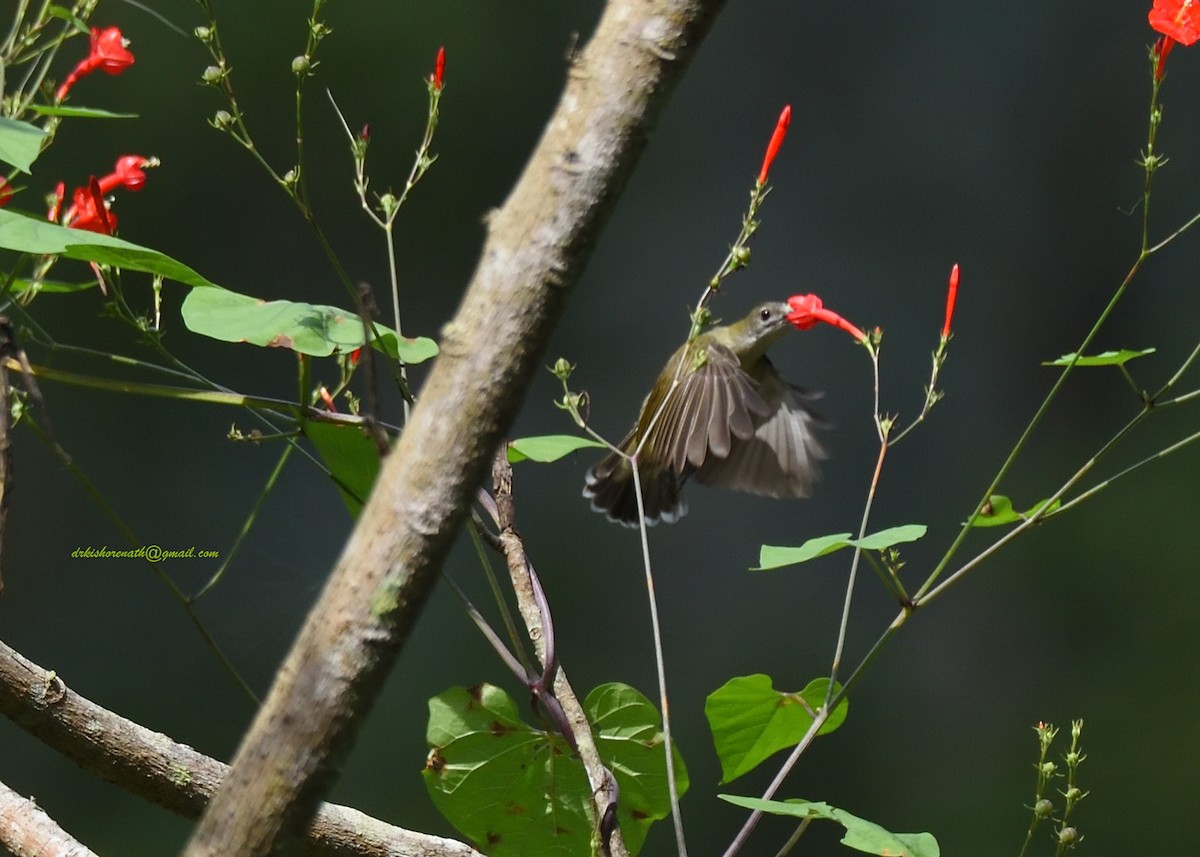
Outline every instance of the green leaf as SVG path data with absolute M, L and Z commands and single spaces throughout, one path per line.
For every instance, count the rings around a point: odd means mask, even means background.
M 1002 495 L 992 495 L 981 513 L 970 524 L 974 527 L 991 527 L 1017 523 L 1027 519 L 1044 508 L 1046 513 L 1054 513 L 1061 505 L 1061 500 L 1055 500 L 1051 503 L 1047 500 L 1040 501 L 1025 512 L 1019 512 L 1015 511 L 1009 498 Z
M 30 105 L 30 109 L 39 115 L 69 117 L 74 118 L 119 119 L 127 119 L 138 118 L 138 114 L 130 113 L 119 113 L 96 108 L 76 107 L 61 105 L 35 105 Z
M 849 541 L 850 546 L 868 550 L 880 551 L 898 544 L 912 542 L 924 537 L 928 528 L 924 525 L 901 525 L 886 529 L 859 539 L 853 539 Z
M 50 15 L 71 23 L 76 30 L 85 37 L 89 36 L 89 28 L 86 23 L 76 16 L 70 9 L 57 5 L 51 5 L 48 10 Z
M 634 688 L 617 682 L 601 684 L 588 695 L 583 706 L 596 733 L 597 750 L 606 767 L 613 771 L 619 787 L 618 818 L 623 837 L 631 855 L 640 851 L 651 824 L 670 815 L 670 803 L 660 716 L 654 705 Z M 678 793 L 681 798 L 690 786 L 684 761 L 676 746 L 672 749 Z
M 42 144 L 47 132 L 29 123 L 0 116 L 0 160 L 12 165 L 22 172 L 30 173 L 32 165 L 41 152 Z
M 1096 366 L 1123 365 L 1130 360 L 1156 353 L 1156 348 L 1151 347 L 1143 350 L 1136 350 L 1124 349 L 1116 351 L 1108 351 L 1090 356 L 1081 356 L 1075 361 L 1075 366 Z M 1052 361 L 1046 361 L 1041 364 L 1047 366 L 1068 366 L 1075 358 L 1077 353 L 1070 353 Z
M 439 348 L 435 341 L 427 337 L 398 337 L 395 331 L 377 324 L 375 328 L 376 337 L 372 342 L 373 347 L 408 365 L 416 365 L 437 356 Z
M 734 678 L 707 697 L 705 712 L 722 767 L 722 784 L 743 775 L 780 750 L 798 744 L 813 723 L 813 713 L 824 704 L 829 684 L 828 678 L 815 678 L 800 693 L 786 693 L 774 690 L 770 676 L 758 674 Z M 834 732 L 844 721 L 848 712 L 848 700 L 842 699 L 820 729 L 818 735 Z
M 468 689 L 455 687 L 430 700 L 427 739 L 431 747 L 422 776 L 437 808 L 463 833 L 495 857 L 510 855 L 591 855 L 593 834 L 588 806 L 592 796 L 583 767 L 562 737 L 529 726 L 521 720 L 512 699 L 501 689 L 487 684 Z M 612 684 L 595 688 L 584 704 L 596 731 L 597 746 L 605 765 L 615 773 L 620 791 L 618 817 L 630 854 L 638 853 L 650 823 L 669 814 L 660 720 L 652 704 L 630 687 Z M 677 775 L 681 793 L 688 785 L 682 760 L 677 756 Z
M 50 280 L 42 280 L 36 281 L 26 278 L 17 278 L 12 281 L 11 293 L 15 295 L 24 293 L 31 289 L 48 294 L 61 294 L 78 292 L 98 287 L 97 281 L 93 279 L 80 282 L 70 282 Z
M 218 287 L 194 290 L 185 298 L 181 310 L 185 324 L 193 332 L 226 342 L 244 342 L 266 347 L 285 347 L 304 354 L 323 357 L 339 352 L 346 353 L 364 345 L 363 323 L 358 315 L 336 307 L 283 300 L 265 301 Z M 436 343 L 426 338 L 398 338 L 394 332 L 376 324 L 378 338 L 372 343 L 408 363 L 419 363 L 438 353 Z
M 550 436 L 538 436 L 516 439 L 509 442 L 507 453 L 509 464 L 527 460 L 545 463 L 555 461 L 573 452 L 586 448 L 605 448 L 604 444 L 590 438 L 568 435 L 552 435 Z
M 892 833 L 878 825 L 823 802 L 811 802 L 795 799 L 776 801 L 721 794 L 720 798 L 743 808 L 799 818 L 827 819 L 841 824 L 847 831 L 841 842 L 854 850 L 883 857 L 940 857 L 940 848 L 934 836 L 928 833 Z
M 926 525 L 902 525 L 883 530 L 859 539 L 853 538 L 850 533 L 842 533 L 810 539 L 798 547 L 761 545 L 759 565 L 749 570 L 762 571 L 802 563 L 847 547 L 858 547 L 864 550 L 882 550 L 897 544 L 915 541 L 923 537 L 927 530 Z
M 303 423 L 303 432 L 312 442 L 335 482 L 352 518 L 357 518 L 379 472 L 381 460 L 375 443 L 358 427 L 311 421 Z
M 114 237 L 82 230 L 72 229 L 10 211 L 0 210 L 0 249 L 39 255 L 60 255 L 70 258 L 155 274 L 191 286 L 213 286 L 215 285 L 187 266 L 159 252 Z

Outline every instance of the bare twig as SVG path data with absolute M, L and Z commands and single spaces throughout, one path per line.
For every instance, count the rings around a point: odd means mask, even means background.
M 0 782 L 0 845 L 17 857 L 90 857 L 97 857 L 94 853 L 65 832 L 33 799 L 21 796 L 4 784 Z

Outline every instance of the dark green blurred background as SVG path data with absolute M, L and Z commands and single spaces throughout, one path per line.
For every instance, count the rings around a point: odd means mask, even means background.
M 944 549 L 1055 377 L 1038 362 L 1074 349 L 1136 256 L 1148 92 L 1146 3 L 730 3 L 667 108 L 545 355 L 578 363 L 572 386 L 590 392 L 594 425 L 614 438 L 623 433 L 659 364 L 687 333 L 687 311 L 733 239 L 764 146 L 783 103 L 794 111 L 748 271 L 733 278 L 713 308 L 730 319 L 757 301 L 811 290 L 860 326 L 885 328 L 883 402 L 903 419 L 918 411 L 951 263 L 963 265 L 960 306 L 940 403 L 928 423 L 889 456 L 874 524 L 928 523 L 929 537 L 904 552 L 915 582 Z M 1091 791 L 1076 817 L 1088 853 L 1194 853 L 1196 840 L 1197 558 L 1200 458 L 1189 448 L 1020 540 L 912 621 L 855 692 L 847 725 L 809 752 L 782 794 L 827 800 L 896 830 L 932 830 L 946 854 L 1016 854 L 1031 797 L 1036 721 L 1085 717 L 1083 787 Z M 322 89 L 331 89 L 352 127 L 370 122 L 373 190 L 402 184 L 425 119 L 424 77 L 441 43 L 448 55 L 437 163 L 399 218 L 405 332 L 435 336 L 453 312 L 477 259 L 486 212 L 502 203 L 558 97 L 571 44 L 590 36 L 601 2 L 332 3 L 306 123 L 313 202 L 352 278 L 371 280 L 386 307 L 384 242 L 357 209 L 346 142 Z M 764 671 L 792 690 L 829 668 L 848 554 L 782 573 L 750 574 L 758 548 L 856 528 L 875 455 L 869 362 L 846 336 L 824 328 L 789 337 L 772 352 L 786 377 L 825 390 L 831 458 L 812 501 L 776 502 L 690 487 L 691 516 L 652 534 L 676 732 L 693 778 L 683 809 L 694 854 L 720 853 L 743 815 L 713 798 L 719 773 L 702 712 L 704 697 L 733 675 Z M 71 559 L 77 546 L 123 546 L 115 528 L 29 431 L 15 435 L 18 479 L 5 538 L 0 637 L 99 703 L 212 755 L 228 759 L 252 713 L 164 588 L 140 562 Z M 60 178 L 77 185 L 131 151 L 163 159 L 143 192 L 118 196 L 122 236 L 178 257 L 222 285 L 256 296 L 347 303 L 300 217 L 240 148 L 204 123 L 223 104 L 197 81 L 208 61 L 201 47 L 133 6 L 106 1 L 93 23 L 122 25 L 138 61 L 122 78 L 91 77 L 75 89 L 73 102 L 141 114 L 134 122 L 68 122 L 28 183 L 35 201 Z M 278 452 L 225 441 L 228 426 L 254 427 L 241 411 L 90 392 L 46 381 L 42 384 L 59 440 L 144 542 L 228 550 Z M 579 690 L 619 679 L 657 696 L 636 537 L 592 514 L 578 494 L 590 456 L 550 465 L 516 468 L 519 526 L 555 609 L 562 658 Z M 228 577 L 199 607 L 213 634 L 261 693 L 352 526 L 331 484 L 298 459 L 285 474 Z M 443 586 L 432 599 L 332 796 L 399 825 L 453 835 L 429 804 L 420 778 L 426 698 L 453 684 L 513 683 Z M 7 723 L 0 723 L 0 776 L 101 854 L 164 854 L 180 848 L 192 826 L 85 774 Z M 290 58 L 303 50 L 305 2 L 218 3 L 237 88 L 264 155 L 283 172 L 293 156 Z M 1196 344 L 1198 233 L 1151 260 L 1096 345 L 1159 350 L 1130 368 L 1142 386 L 1157 387 Z M 1048 416 L 1006 488 L 1021 503 L 1049 494 L 1138 407 L 1115 369 L 1080 373 Z M 1180 47 L 1170 58 L 1153 235 L 1162 237 L 1200 207 L 1200 56 Z M 196 368 L 236 390 L 288 398 L 295 390 L 291 354 L 199 339 L 178 320 L 181 286 L 168 285 L 167 344 Z M 38 298 L 33 314 L 60 340 L 146 357 L 92 293 Z M 1108 474 L 1195 430 L 1196 410 L 1186 406 L 1160 413 L 1101 469 Z M 896 611 L 869 573 L 860 581 L 848 645 L 860 657 Z M 535 381 L 514 434 L 571 431 L 548 372 Z M 465 542 L 447 564 L 455 579 L 485 600 L 479 570 Z M 160 566 L 190 592 L 216 568 L 197 559 Z M 201 21 L 192 3 L 162 0 L 152 7 L 188 33 Z M 787 828 L 768 821 L 746 853 L 774 854 Z M 757 794 L 775 769 L 770 765 L 725 790 Z M 658 826 L 646 853 L 669 853 L 668 825 Z M 816 832 L 820 854 L 836 851 L 834 831 Z M 149 306 L 143 279 L 130 292 Z

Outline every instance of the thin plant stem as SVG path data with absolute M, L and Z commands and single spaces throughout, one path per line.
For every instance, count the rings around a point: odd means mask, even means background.
M 639 527 L 646 587 L 651 618 L 663 729 L 665 758 L 669 793 L 678 853 L 679 857 L 687 857 L 687 849 L 681 814 L 673 755 L 674 751 L 670 725 L 669 704 L 666 683 L 665 662 L 646 523 L 637 454 L 630 457 L 638 510 Z
M 515 652 L 527 674 L 534 674 L 533 666 L 523 645 L 514 619 L 505 599 L 478 531 L 475 525 L 467 528 L 481 566 L 501 615 L 513 652 Z

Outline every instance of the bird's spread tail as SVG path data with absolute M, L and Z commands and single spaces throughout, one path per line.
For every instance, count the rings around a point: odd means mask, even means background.
M 632 466 L 627 458 L 612 452 L 589 470 L 586 476 L 583 496 L 591 500 L 592 509 L 606 514 L 609 520 L 631 527 L 638 525 L 638 502 Z M 647 525 L 654 525 L 660 520 L 671 524 L 687 513 L 687 506 L 682 496 L 682 482 L 667 469 L 655 472 L 640 472 L 644 511 Z

